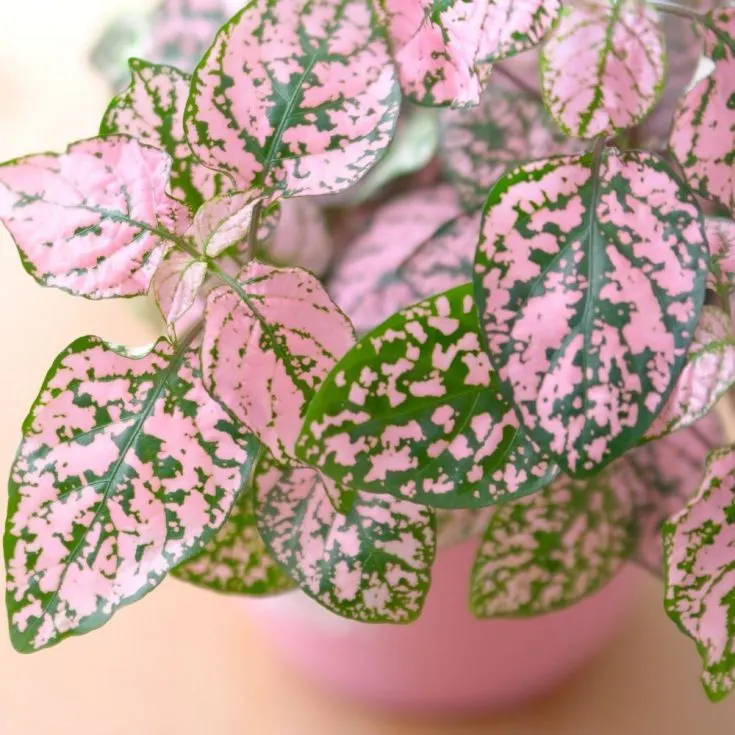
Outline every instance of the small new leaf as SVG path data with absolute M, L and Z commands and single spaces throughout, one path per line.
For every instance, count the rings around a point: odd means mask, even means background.
M 21 652 L 30 652 L 55 644 L 68 636 L 86 633 L 103 625 L 118 609 L 141 598 L 159 584 L 171 568 L 199 551 L 223 524 L 249 474 L 258 443 L 234 423 L 206 391 L 201 381 L 198 350 L 184 343 L 177 349 L 162 339 L 146 354 L 132 355 L 90 336 L 76 340 L 57 358 L 24 425 L 23 440 L 11 472 L 4 550 L 7 568 L 7 603 L 12 644 Z
M 362 622 L 408 623 L 420 615 L 430 582 L 430 572 L 436 545 L 435 521 L 432 510 L 387 496 L 358 494 L 352 509 L 346 516 L 338 514 L 328 499 L 320 473 L 311 468 L 279 466 L 268 456 L 258 463 L 254 479 L 257 494 L 255 510 L 259 531 L 269 550 L 304 592 L 332 612 Z
M 297 450 L 298 456 L 342 484 L 361 490 L 391 494 L 423 504 L 447 508 L 478 507 L 535 491 L 549 483 L 556 471 L 518 429 L 518 421 L 510 405 L 503 399 L 485 353 L 481 350 L 478 322 L 469 284 L 402 310 L 364 337 L 332 370 L 308 408 Z

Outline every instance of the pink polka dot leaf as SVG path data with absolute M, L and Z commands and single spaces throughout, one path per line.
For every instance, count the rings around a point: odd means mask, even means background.
M 31 408 L 10 477 L 5 547 L 9 625 L 13 646 L 28 653 L 95 629 L 170 577 L 222 594 L 260 596 L 303 592 L 337 615 L 368 623 L 411 623 L 422 612 L 438 547 L 473 538 L 479 547 L 468 585 L 471 612 L 480 618 L 527 617 L 565 608 L 598 590 L 631 562 L 667 579 L 666 610 L 704 655 L 706 691 L 720 699 L 735 683 L 735 553 L 732 456 L 717 414 L 735 382 L 735 344 L 730 309 L 735 273 L 733 206 L 733 9 L 701 12 L 663 0 L 571 0 L 410 0 L 167 0 L 154 12 L 144 46 L 128 66 L 129 82 L 104 113 L 99 136 L 0 165 L 0 218 L 16 243 L 23 266 L 38 283 L 91 299 L 152 295 L 159 306 L 166 335 L 147 348 L 123 348 L 89 336 L 75 341 L 56 358 Z M 693 27 L 672 43 L 661 21 L 664 12 Z

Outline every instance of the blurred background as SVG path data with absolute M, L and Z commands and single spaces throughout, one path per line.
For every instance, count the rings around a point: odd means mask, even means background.
M 97 632 L 28 657 L 15 653 L 8 642 L 3 615 L 0 624 L 0 735 L 202 735 L 420 734 L 665 735 L 688 734 L 725 735 L 735 732 L 735 699 L 718 705 L 709 704 L 698 683 L 699 662 L 692 643 L 679 634 L 663 613 L 660 584 L 640 574 L 640 598 L 633 618 L 612 646 L 560 691 L 522 712 L 461 723 L 404 721 L 364 711 L 325 695 L 275 661 L 249 622 L 243 604 L 170 581 Z M 70 141 L 94 135 L 110 96 L 108 84 L 89 64 L 90 52 L 108 22 L 121 12 L 137 13 L 154 3 L 140 0 L 0 0 L 0 160 L 45 150 L 60 150 Z M 14 247 L 4 230 L 0 236 L 0 475 L 5 479 L 18 441 L 20 425 L 54 356 L 80 334 L 96 334 L 117 343 L 147 344 L 157 332 L 151 308 L 142 300 L 92 303 L 38 287 L 22 269 Z M 0 509 L 4 518 L 5 480 L 0 487 Z

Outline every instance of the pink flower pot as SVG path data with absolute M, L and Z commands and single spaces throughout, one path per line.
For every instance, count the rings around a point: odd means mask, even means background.
M 471 616 L 467 608 L 469 574 L 477 543 L 473 541 L 440 550 L 434 569 L 433 585 L 420 620 L 405 626 L 359 624 L 333 615 L 299 592 L 276 598 L 248 601 L 248 608 L 283 659 L 322 686 L 339 695 L 380 708 L 441 712 L 504 709 L 538 696 L 556 687 L 593 655 L 616 633 L 631 607 L 632 575 L 626 570 L 596 594 L 569 609 L 530 619 L 479 621 Z

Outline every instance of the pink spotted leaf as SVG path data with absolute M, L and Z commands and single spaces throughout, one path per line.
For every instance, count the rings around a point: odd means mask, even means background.
M 203 166 L 194 156 L 187 146 L 184 131 L 184 111 L 189 92 L 190 76 L 171 66 L 157 65 L 137 59 L 131 59 L 129 63 L 132 80 L 129 87 L 112 100 L 103 118 L 100 130 L 100 135 L 124 134 L 168 153 L 172 160 L 170 187 L 171 195 L 186 204 L 192 212 L 196 212 L 202 204 L 227 188 L 227 178 Z
M 689 351 L 686 363 L 666 403 L 644 436 L 646 440 L 655 439 L 691 425 L 709 413 L 726 392 L 735 384 L 735 336 L 732 332 L 731 319 L 725 312 L 715 306 L 704 306 Z
M 250 471 L 258 443 L 235 424 L 205 390 L 200 375 L 198 350 L 185 343 L 176 349 L 163 339 L 148 352 L 133 354 L 111 346 L 92 336 L 76 340 L 57 358 L 24 425 L 22 443 L 11 473 L 5 545 L 8 580 L 6 596 L 13 644 L 20 651 L 29 652 L 55 644 L 68 636 L 86 633 L 104 624 L 118 609 L 141 598 L 160 583 L 171 568 L 199 551 L 225 522 Z
M 730 295 L 735 289 L 735 222 L 727 218 L 710 217 L 706 219 L 705 228 L 711 257 L 710 264 L 710 276 L 708 284 L 719 296 L 724 304 L 729 303 Z
M 419 617 L 428 590 L 436 543 L 435 519 L 431 510 L 409 502 L 375 494 L 358 494 L 353 508 L 346 516 L 337 513 L 328 499 L 320 473 L 310 468 L 280 466 L 267 456 L 259 462 L 254 479 L 256 490 L 255 511 L 259 531 L 271 553 L 304 592 L 332 612 L 362 622 L 407 623 Z
M 472 274 L 472 259 L 480 223 L 480 211 L 462 215 L 455 193 L 449 186 L 442 185 L 432 188 L 408 193 L 378 208 L 365 231 L 348 248 L 336 265 L 329 282 L 329 293 L 352 320 L 359 333 L 375 326 L 403 307 L 471 280 Z
M 597 476 L 584 481 L 561 477 L 537 494 L 495 507 L 477 553 L 471 576 L 470 607 L 474 615 L 481 618 L 524 617 L 542 614 L 569 607 L 606 584 L 621 568 L 631 554 L 635 523 L 632 503 L 617 495 L 611 479 L 613 468 L 609 468 Z
M 178 204 L 166 196 L 171 159 L 164 153 L 123 135 L 86 140 L 73 144 L 63 154 L 37 154 L 0 165 L 0 216 L 19 249 L 24 267 L 39 283 L 93 299 L 137 295 L 146 292 L 167 245 L 175 238 L 174 232 L 186 224 L 186 216 Z
M 392 138 L 400 100 L 384 34 L 374 23 L 366 0 L 347 0 L 338 4 L 327 0 L 259 0 L 250 3 L 223 27 L 195 72 L 186 117 L 187 136 L 193 151 L 207 166 L 229 173 L 239 188 L 280 189 L 286 196 L 335 193 L 357 182 L 381 156 Z
M 735 448 L 731 446 L 713 452 L 708 459 L 705 475 L 694 498 L 664 526 L 664 543 L 666 562 L 666 611 L 681 630 L 695 641 L 704 665 L 702 680 L 710 699 L 720 700 L 735 689 Z
M 397 313 L 361 339 L 333 369 L 309 406 L 297 447 L 298 456 L 338 482 L 361 491 L 385 493 L 437 508 L 478 508 L 535 491 L 549 483 L 557 471 L 522 433 L 513 409 L 500 395 L 497 380 L 481 347 L 476 312 L 469 283 Z
M 729 7 L 714 10 L 704 18 L 704 55 L 711 61 L 708 74 L 694 83 L 681 100 L 675 118 L 669 143 L 672 151 L 680 164 L 689 183 L 701 196 L 717 200 L 731 210 L 735 210 L 735 102 L 735 8 Z
M 632 500 L 635 506 L 636 528 L 636 545 L 634 557 L 637 562 L 657 576 L 661 576 L 663 569 L 663 524 L 672 516 L 681 510 L 690 498 L 694 495 L 703 475 L 707 456 L 714 448 L 721 446 L 723 434 L 717 415 L 713 412 L 689 427 L 632 450 L 615 463 L 614 483 L 619 494 Z
M 153 279 L 153 291 L 157 303 L 166 323 L 175 330 L 176 325 L 194 306 L 207 277 L 208 267 L 205 261 L 196 259 L 184 252 L 174 248 L 167 252 Z
M 489 77 L 492 63 L 522 52 L 538 44 L 550 30 L 562 7 L 557 0 L 479 0 L 470 3 L 462 0 L 449 0 L 439 3 L 429 0 L 372 0 L 378 15 L 387 30 L 403 93 L 419 104 L 462 106 L 476 104 Z
M 475 290 L 487 349 L 505 395 L 512 400 L 527 433 L 566 472 L 579 478 L 593 474 L 636 443 L 643 436 L 668 398 L 684 365 L 704 298 L 708 256 L 701 215 L 691 192 L 676 179 L 664 161 L 652 153 L 623 153 L 599 148 L 594 153 L 538 161 L 521 167 L 501 178 L 488 199 L 475 266 Z
M 172 570 L 172 576 L 190 584 L 222 593 L 252 596 L 263 596 L 279 594 L 292 589 L 295 585 L 266 547 L 257 528 L 253 504 L 254 489 L 249 487 L 242 492 L 225 524 L 219 529 L 215 537 L 198 553 Z
M 442 111 L 442 129 L 441 152 L 445 170 L 457 189 L 464 205 L 469 208 L 482 206 L 487 198 L 488 190 L 505 171 L 524 161 L 581 151 L 579 142 L 562 135 L 552 123 L 541 102 L 535 96 L 516 90 L 509 91 L 494 84 L 483 95 L 477 107 Z
M 202 352 L 203 372 L 209 390 L 280 459 L 292 453 L 307 405 L 318 386 L 336 362 L 354 343 L 354 332 L 349 321 L 329 298 L 317 279 L 308 272 L 296 268 L 279 269 L 252 260 L 231 283 L 211 291 L 208 298 Z
M 547 109 L 566 134 L 577 137 L 589 138 L 631 127 L 642 121 L 654 108 L 664 88 L 666 65 L 665 39 L 656 11 L 642 3 L 629 0 L 574 0 L 565 9 L 557 26 L 544 47 L 542 55 L 542 87 Z

